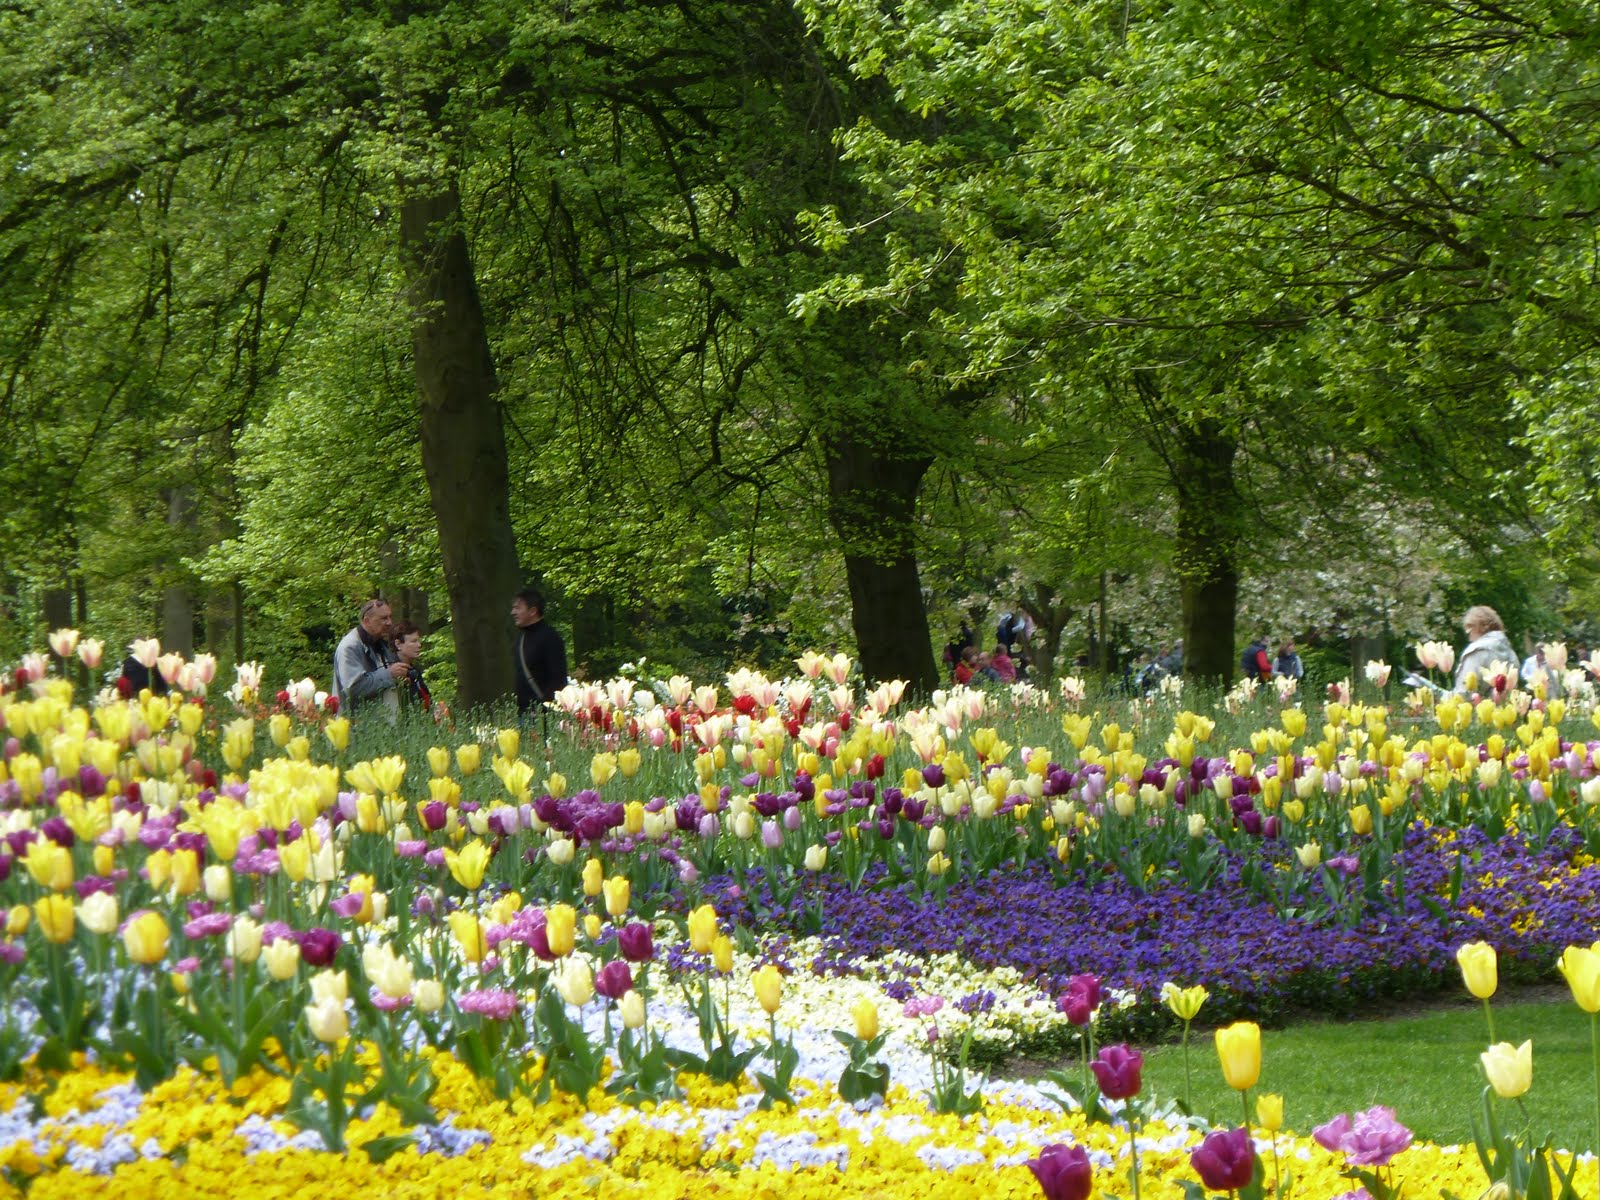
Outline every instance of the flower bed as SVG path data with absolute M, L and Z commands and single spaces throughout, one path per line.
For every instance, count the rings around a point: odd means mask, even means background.
M 1463 941 L 1495 943 L 1508 974 L 1544 971 L 1562 947 L 1595 938 L 1600 796 L 1595 747 L 1577 736 L 1594 698 L 1573 687 L 1574 703 L 1516 693 L 1400 714 L 1341 698 L 1312 720 L 1288 697 L 1230 696 L 1216 717 L 1179 709 L 1172 695 L 1095 715 L 1069 686 L 1059 707 L 1025 687 L 998 697 L 961 690 L 914 709 L 889 685 L 857 697 L 846 660 L 809 657 L 784 685 L 741 672 L 720 689 L 673 678 L 653 693 L 629 681 L 569 690 L 546 743 L 507 729 L 395 727 L 328 714 L 302 682 L 264 706 L 248 671 L 226 700 L 206 701 L 207 670 L 174 664 L 187 696 L 100 697 L 83 708 L 41 657 L 0 695 L 0 894 L 7 916 L 0 942 L 0 1078 L 12 1080 L 0 1180 L 48 1195 L 109 1169 L 105 1188 L 240 1188 L 251 1170 L 397 1190 L 737 1192 L 786 1189 L 1033 1192 L 1026 1163 L 1053 1141 L 1090 1146 L 1104 1186 L 1112 1186 L 1135 1133 L 1152 1186 L 1194 1177 L 1188 1153 L 1201 1134 L 1152 1101 L 1121 1113 L 1081 1087 L 1067 1116 L 1034 1090 L 983 1083 L 968 1070 L 1018 1051 L 1063 1051 L 1084 1036 L 1172 1030 L 1163 985 L 1208 985 L 1207 1021 L 1351 1009 L 1373 998 L 1439 987 Z M 1478 1167 L 1456 1151 L 1416 1147 L 1389 1168 L 1456 1182 L 1467 1193 Z M 1337 1161 L 1286 1141 L 1305 1178 L 1336 1191 Z M 1131 1058 L 1108 1050 L 1106 1097 L 1127 1096 Z M 1252 1159 L 1235 1140 L 1207 1153 L 1224 1169 Z

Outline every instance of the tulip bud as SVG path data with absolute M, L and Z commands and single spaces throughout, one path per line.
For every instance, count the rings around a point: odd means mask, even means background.
M 928 831 L 928 849 L 930 853 L 937 853 L 942 851 L 946 848 L 947 836 L 945 829 L 942 825 L 934 825 Z
M 727 974 L 731 973 L 733 966 L 734 947 L 731 938 L 725 935 L 718 935 L 713 943 L 711 951 L 714 967 L 720 974 Z
M 450 764 L 450 753 L 447 747 L 435 746 L 429 749 L 426 755 L 431 773 L 434 777 L 443 777 L 448 773 Z
M 602 890 L 604 879 L 603 865 L 599 859 L 591 857 L 585 861 L 582 871 L 582 883 L 584 894 L 591 898 L 598 896 Z
M 554 864 L 560 866 L 568 865 L 573 861 L 575 854 L 575 846 L 572 840 L 562 838 L 551 841 L 546 848 L 546 853 L 550 861 Z
M 826 866 L 828 855 L 827 845 L 817 844 L 809 847 L 806 852 L 804 862 L 805 869 L 812 872 L 821 872 Z
M 574 949 L 576 937 L 576 910 L 569 905 L 559 903 L 548 906 L 545 913 L 546 921 L 545 929 L 547 945 L 553 956 L 560 958 L 570 954 Z
M 1481 1000 L 1487 1000 L 1492 997 L 1497 989 L 1497 956 L 1493 947 L 1482 941 L 1465 944 L 1458 949 L 1456 956 L 1465 984 L 1473 996 Z
M 584 960 L 576 958 L 567 962 L 556 978 L 557 991 L 567 1003 L 580 1008 L 594 997 L 594 983 L 592 970 Z
M 775 1014 L 781 1002 L 782 992 L 782 976 L 777 967 L 769 963 L 754 973 L 752 982 L 757 999 L 763 1009 L 769 1016 Z
M 481 746 L 475 743 L 469 743 L 457 747 L 455 754 L 457 766 L 463 776 L 471 776 L 479 770 L 481 763 Z
M 646 1024 L 646 1008 L 644 998 L 635 990 L 630 990 L 619 1001 L 618 1008 L 624 1027 L 630 1029 L 641 1029 Z
M 443 1005 L 445 997 L 442 984 L 437 979 L 418 980 L 414 985 L 412 994 L 415 1007 L 423 1013 L 432 1013 L 438 1011 Z
M 602 889 L 607 913 L 614 919 L 621 918 L 628 910 L 631 899 L 631 882 L 627 876 L 615 876 L 605 880 Z
M 150 910 L 142 910 L 131 915 L 123 929 L 124 946 L 130 960 L 141 965 L 152 965 L 161 961 L 166 954 L 170 935 L 170 931 L 166 921 L 160 914 Z
M 1600 956 L 1594 949 L 1567 946 L 1558 962 L 1558 968 L 1568 984 L 1575 1001 L 1582 1010 L 1592 1014 L 1600 1012 Z
M 584 916 L 584 926 L 585 934 L 591 942 L 598 940 L 602 929 L 602 920 L 597 914 L 589 913 Z
M 1279 1094 L 1261 1094 L 1257 1100 L 1257 1121 L 1266 1131 L 1274 1133 L 1281 1129 L 1283 1120 L 1283 1097 Z
M 203 873 L 204 888 L 207 899 L 215 903 L 226 903 L 232 895 L 232 873 L 228 866 L 219 864 L 206 867 Z
M 1252 1022 L 1237 1022 L 1215 1031 L 1216 1044 L 1225 1080 L 1229 1087 L 1243 1092 L 1254 1086 L 1259 1078 L 1261 1061 L 1260 1027 Z
M 241 914 L 235 920 L 227 936 L 227 948 L 230 955 L 238 964 L 249 965 L 255 962 L 262 952 L 262 926 L 247 915 Z
M 711 951 L 717 932 L 717 917 L 714 907 L 709 904 L 703 904 L 690 913 L 687 922 L 691 947 L 695 952 L 705 954 Z
M 119 918 L 118 904 L 115 896 L 105 892 L 96 892 L 85 898 L 78 907 L 77 914 L 79 920 L 92 934 L 107 935 L 115 931 Z
M 855 1024 L 857 1037 L 863 1041 L 870 1041 L 879 1035 L 879 1015 L 877 1006 L 869 997 L 862 997 L 851 1010 Z

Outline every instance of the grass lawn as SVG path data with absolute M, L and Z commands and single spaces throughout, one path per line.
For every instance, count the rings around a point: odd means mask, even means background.
M 1489 1045 L 1482 1007 L 1462 1004 L 1386 1019 L 1304 1024 L 1263 1032 L 1263 1066 L 1258 1090 L 1284 1095 L 1286 1128 L 1304 1134 L 1337 1114 L 1386 1103 L 1418 1137 L 1444 1144 L 1471 1143 L 1471 1119 L 1485 1083 L 1477 1057 Z M 1552 1132 L 1558 1145 L 1581 1152 L 1595 1149 L 1595 1100 L 1589 1017 L 1568 999 L 1555 1000 L 1552 988 L 1494 1005 L 1495 1030 L 1498 1041 L 1533 1041 L 1533 1086 L 1524 1098 L 1536 1134 Z M 1237 1125 L 1243 1114 L 1238 1096 L 1223 1084 L 1210 1029 L 1191 1034 L 1189 1053 L 1194 1087 L 1191 1108 L 1211 1118 Z M 1145 1051 L 1144 1087 L 1158 1097 L 1183 1098 L 1185 1085 L 1184 1057 L 1179 1045 L 1165 1045 Z M 1520 1128 L 1522 1119 L 1513 1102 L 1499 1102 L 1505 1124 Z

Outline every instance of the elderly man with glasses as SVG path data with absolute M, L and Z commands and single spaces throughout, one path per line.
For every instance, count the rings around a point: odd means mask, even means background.
M 392 716 L 398 712 L 399 694 L 396 688 L 408 676 L 409 666 L 399 660 L 389 639 L 392 628 L 390 603 L 374 597 L 366 602 L 360 610 L 359 623 L 340 642 L 335 652 L 333 668 L 333 690 L 338 699 L 341 711 L 350 712 L 376 696 Z

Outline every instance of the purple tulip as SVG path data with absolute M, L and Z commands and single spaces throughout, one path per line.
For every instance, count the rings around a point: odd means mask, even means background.
M 1410 1130 L 1398 1122 L 1392 1109 L 1380 1105 L 1351 1117 L 1341 1114 L 1313 1131 L 1314 1139 L 1326 1149 L 1343 1152 L 1352 1166 L 1383 1166 L 1412 1143 L 1413 1136 Z
M 619 950 L 625 959 L 635 963 L 649 961 L 654 957 L 653 938 L 651 927 L 641 922 L 632 922 L 619 931 L 617 938 Z
M 1039 1182 L 1045 1200 L 1086 1200 L 1093 1186 L 1091 1165 L 1084 1147 L 1053 1144 L 1042 1148 L 1038 1158 L 1027 1160 L 1027 1165 Z
M 719 832 L 719 822 L 716 814 L 705 814 L 698 820 L 698 835 L 703 839 L 715 839 Z
M 621 999 L 632 987 L 632 973 L 626 962 L 619 960 L 614 960 L 605 964 L 594 977 L 594 988 L 597 994 L 613 1000 Z
M 944 769 L 941 764 L 934 763 L 926 766 L 922 769 L 922 774 L 925 784 L 930 787 L 937 788 L 944 786 L 946 776 Z
M 779 849 L 783 844 L 783 831 L 778 822 L 773 820 L 767 820 L 762 823 L 760 833 L 761 840 L 764 847 L 771 850 Z
M 325 967 L 332 963 L 342 943 L 339 935 L 331 930 L 321 927 L 315 927 L 297 934 L 297 939 L 301 948 L 302 959 L 309 967 Z
M 1234 1130 L 1212 1132 L 1190 1153 L 1191 1163 L 1206 1188 L 1216 1191 L 1229 1191 L 1248 1186 L 1254 1173 L 1255 1151 L 1248 1129 L 1242 1127 Z
M 76 844 L 76 836 L 64 818 L 58 816 L 47 819 L 39 827 L 41 834 L 46 838 L 64 848 L 70 849 Z
M 1141 1089 L 1142 1052 L 1124 1044 L 1104 1047 L 1097 1059 L 1090 1064 L 1103 1095 L 1108 1099 L 1123 1100 L 1137 1095 Z
M 1090 1022 L 1093 1012 L 1101 1003 L 1101 990 L 1098 978 L 1087 973 L 1070 976 L 1066 992 L 1058 999 L 1058 1008 L 1067 1015 L 1069 1022 L 1077 1026 L 1084 1026 Z

